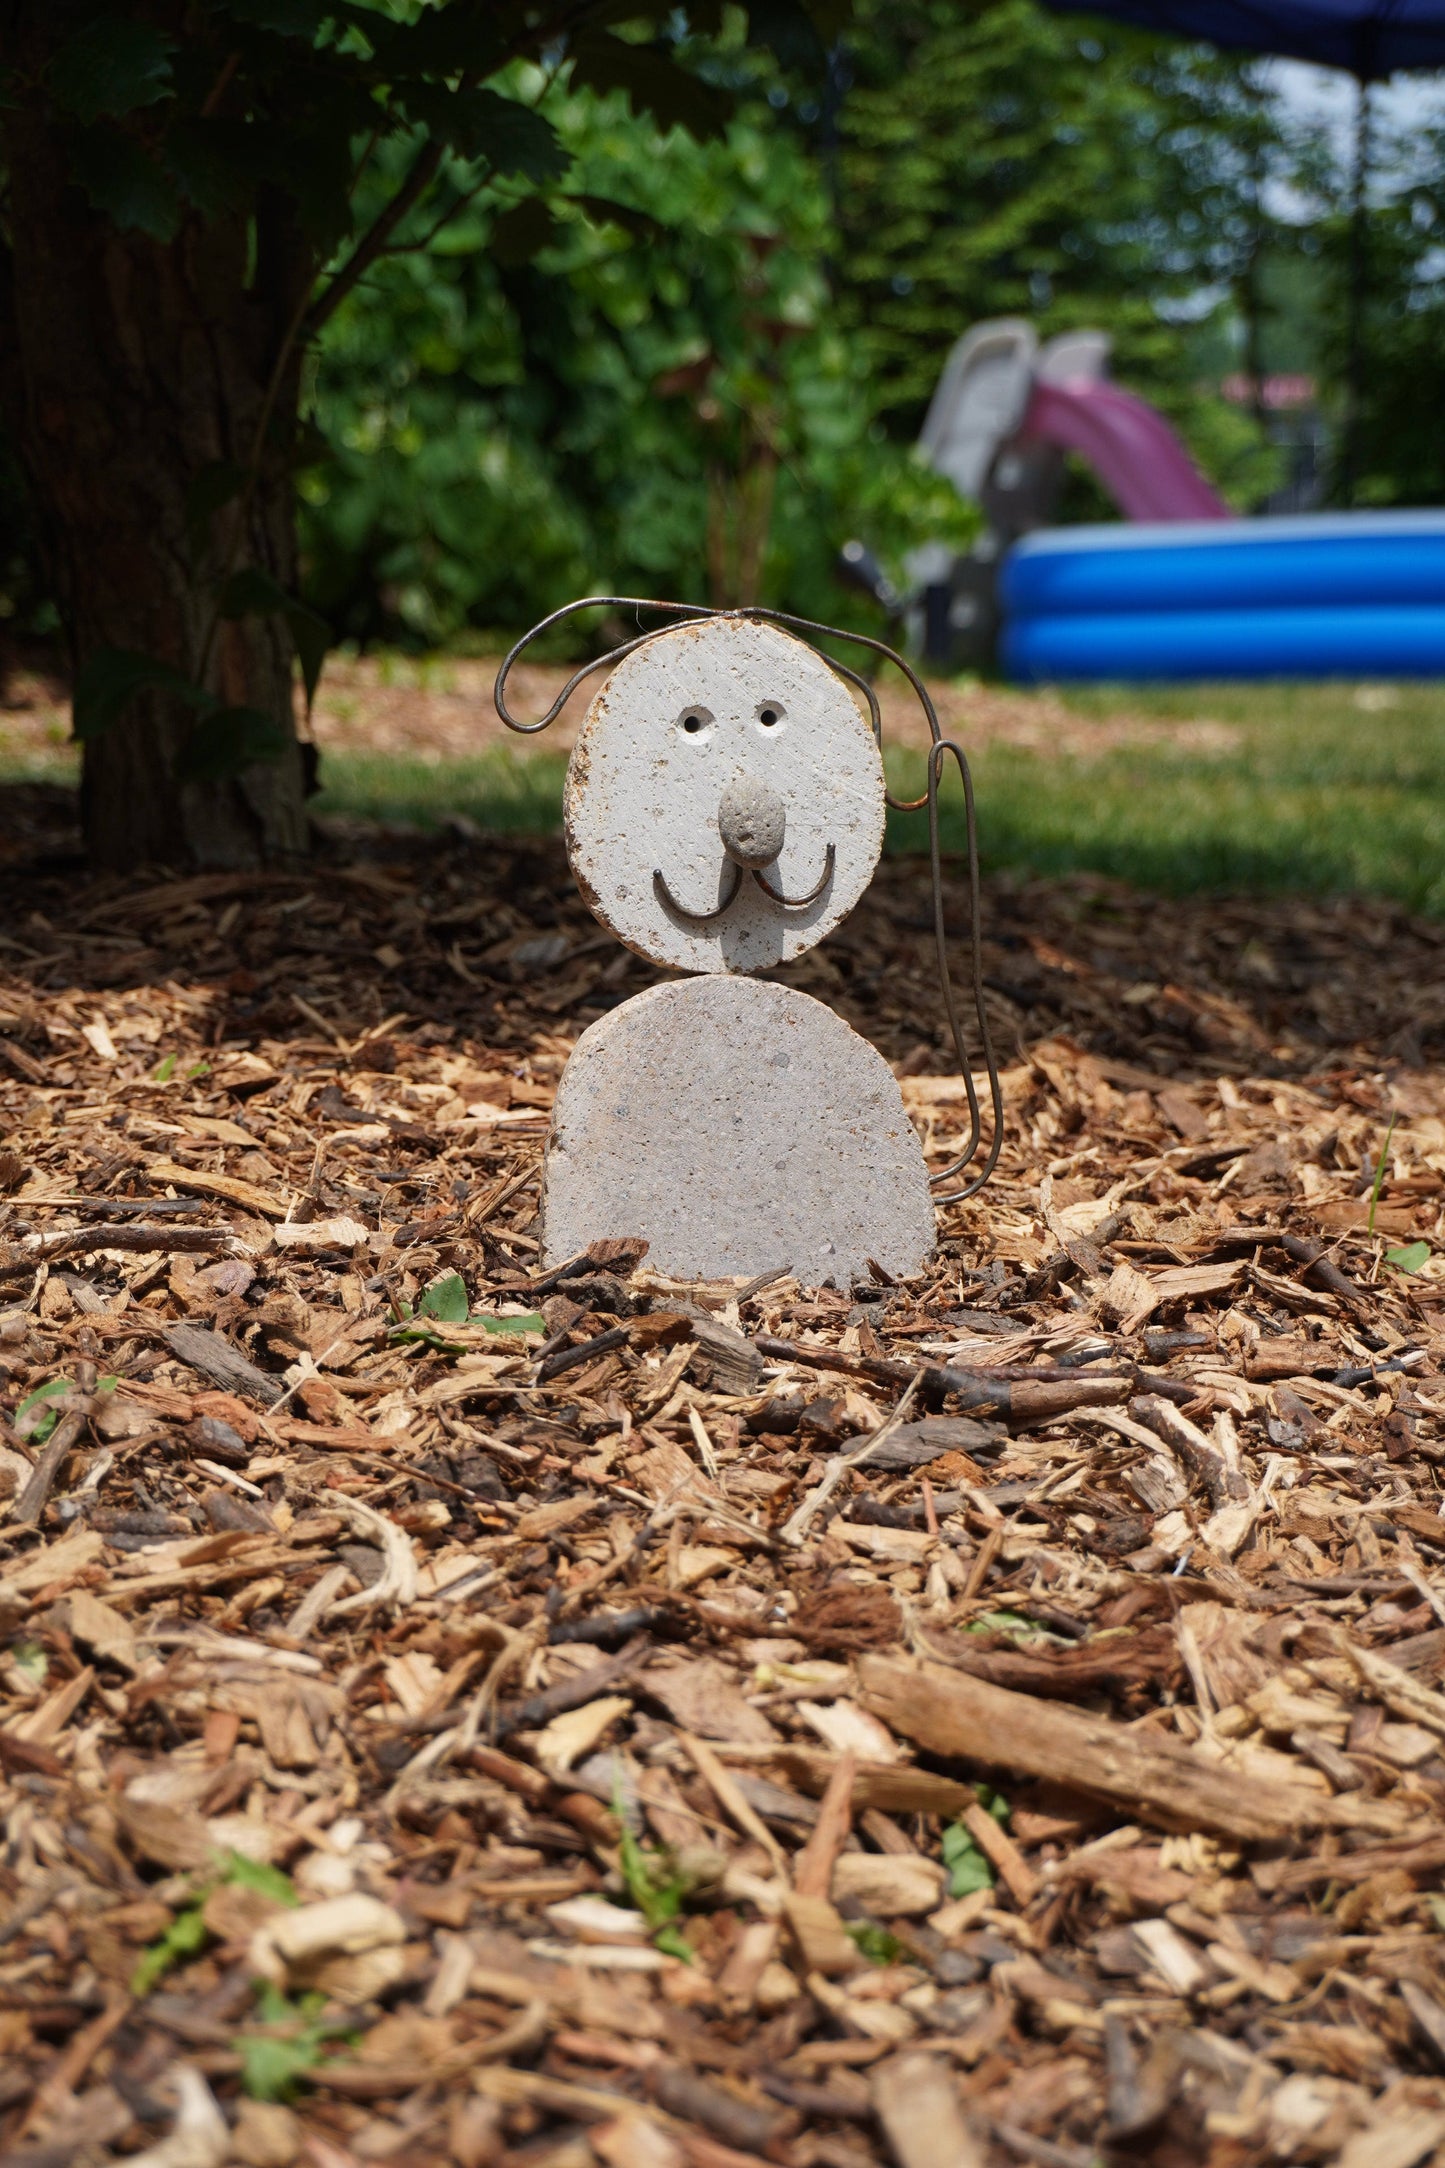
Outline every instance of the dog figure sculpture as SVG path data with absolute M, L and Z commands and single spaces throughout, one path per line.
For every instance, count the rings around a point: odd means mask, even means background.
M 804 1285 L 849 1284 L 875 1263 L 896 1279 L 919 1272 L 935 1248 L 935 1213 L 928 1171 L 894 1076 L 880 1054 L 822 1002 L 760 976 L 808 952 L 840 923 L 868 886 L 882 849 L 887 795 L 879 744 L 840 670 L 802 640 L 760 614 L 722 613 L 691 617 L 628 644 L 593 700 L 570 758 L 564 797 L 566 852 L 581 893 L 603 925 L 648 961 L 680 973 L 614 1008 L 582 1033 L 559 1085 L 545 1156 L 542 1225 L 543 1265 L 558 1265 L 602 1237 L 645 1237 L 652 1268 L 679 1278 L 749 1277 L 785 1267 Z

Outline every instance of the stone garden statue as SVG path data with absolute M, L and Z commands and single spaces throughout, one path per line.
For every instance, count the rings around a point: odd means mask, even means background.
M 841 923 L 868 885 L 882 850 L 887 803 L 877 704 L 866 681 L 800 639 L 771 611 L 714 612 L 601 598 L 556 613 L 511 652 L 497 677 L 496 707 L 513 730 L 545 729 L 587 672 L 615 664 L 593 700 L 571 755 L 563 798 L 568 862 L 586 902 L 605 927 L 647 960 L 680 973 L 616 1007 L 582 1033 L 559 1086 L 544 1162 L 542 1260 L 552 1267 L 604 1237 L 645 1237 L 652 1267 L 678 1278 L 750 1277 L 786 1267 L 805 1285 L 848 1284 L 875 1263 L 894 1278 L 917 1273 L 935 1249 L 934 1191 L 896 1080 L 881 1054 L 823 1003 L 760 975 L 803 955 Z M 576 673 L 540 722 L 521 724 L 505 708 L 506 677 L 517 655 L 547 624 L 603 602 L 613 608 L 664 610 L 677 621 L 633 639 Z M 970 1078 L 943 955 L 936 793 L 944 755 L 952 751 L 966 780 L 972 884 L 975 1000 L 993 1097 L 993 1144 L 968 1196 L 992 1172 L 1001 1131 L 999 1093 L 981 1001 L 971 794 L 961 753 L 942 737 L 924 687 L 890 649 L 862 640 L 906 671 L 930 721 L 929 805 L 939 957 L 945 1002 L 965 1078 Z M 971 1078 L 969 1149 L 932 1183 L 953 1178 L 980 1150 L 980 1118 Z

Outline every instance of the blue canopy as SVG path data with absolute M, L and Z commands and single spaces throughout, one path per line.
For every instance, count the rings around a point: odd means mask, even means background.
M 1047 0 L 1056 12 L 1088 12 L 1230 48 L 1288 57 L 1346 70 L 1364 81 L 1380 80 L 1398 70 L 1445 68 L 1445 0 L 1086 0 L 1083 7 Z

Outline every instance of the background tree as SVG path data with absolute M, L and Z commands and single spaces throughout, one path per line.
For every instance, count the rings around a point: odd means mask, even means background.
M 578 592 L 662 592 L 723 603 L 763 599 L 832 619 L 851 609 L 871 625 L 877 611 L 836 584 L 831 571 L 840 544 L 861 528 L 892 559 L 929 534 L 966 539 L 973 523 L 954 493 L 883 434 L 862 343 L 838 324 L 826 270 L 833 239 L 828 188 L 806 131 L 794 124 L 786 73 L 727 26 L 694 61 L 734 107 L 718 135 L 669 134 L 620 94 L 559 87 L 547 105 L 569 157 L 569 196 L 539 201 L 513 178 L 482 193 L 430 241 L 390 257 L 343 303 L 318 344 L 312 401 L 318 459 L 301 475 L 303 568 L 309 597 L 344 637 L 423 645 L 508 634 Z
M 691 72 L 678 37 L 627 23 L 615 0 L 440 0 L 7 0 L 0 7 L 0 146 L 6 181 L 0 269 L 0 404 L 35 507 L 42 559 L 76 669 L 76 727 L 84 742 L 83 818 L 93 859 L 116 868 L 152 859 L 226 866 L 301 852 L 306 842 L 302 766 L 291 709 L 293 655 L 312 686 L 326 628 L 297 598 L 293 475 L 306 450 L 297 423 L 306 356 L 329 320 L 386 255 L 444 227 L 487 184 L 504 179 L 566 195 L 567 152 L 542 108 L 554 79 L 621 93 L 664 125 L 715 130 L 726 113 L 722 93 Z M 799 0 L 765 0 L 756 24 L 792 62 L 822 59 L 816 32 Z
M 1439 419 L 1445 410 L 1445 99 L 1433 111 L 1416 109 L 1406 130 L 1378 115 L 1371 126 L 1372 183 L 1365 206 L 1364 293 L 1358 328 L 1363 360 L 1354 433 L 1354 473 L 1336 475 L 1336 492 L 1357 504 L 1380 507 L 1438 504 L 1445 500 L 1445 436 Z M 1318 130 L 1297 130 L 1291 178 L 1302 211 L 1290 238 L 1310 305 L 1310 364 L 1322 378 L 1336 418 L 1347 408 L 1354 281 L 1359 273 L 1351 165 L 1340 143 Z
M 304 848 L 303 772 L 292 716 L 296 656 L 312 681 L 326 638 L 488 644 L 586 588 L 774 601 L 825 618 L 876 615 L 832 577 L 839 542 L 859 532 L 896 565 L 917 540 L 966 536 L 968 511 L 909 456 L 918 422 L 951 341 L 981 316 L 1023 312 L 1048 333 L 1088 323 L 1111 333 L 1117 375 L 1166 410 L 1207 472 L 1241 510 L 1257 506 L 1279 473 L 1259 415 L 1219 396 L 1230 372 L 1334 375 L 1348 270 L 1347 179 L 1331 139 L 1297 142 L 1251 68 L 1201 50 L 1045 14 L 1032 0 L 856 0 L 846 23 L 819 0 L 710 1 L 632 23 L 622 0 L 149 0 L 0 0 L 0 623 L 42 632 L 57 604 L 77 676 L 88 838 L 100 862 L 246 863 Z M 1364 493 L 1376 503 L 1439 498 L 1442 299 L 1438 131 L 1407 150 L 1381 141 L 1373 227 Z M 1063 515 L 1108 516 L 1098 485 L 1076 466 Z
M 1212 478 L 1243 505 L 1266 488 L 1274 466 L 1258 428 L 1198 383 L 1193 321 L 1224 306 L 1257 256 L 1260 174 L 1279 132 L 1239 63 L 1130 30 L 1053 16 L 1025 0 L 962 8 L 950 0 L 859 0 L 846 48 L 851 81 L 839 109 L 837 272 L 841 313 L 858 328 L 880 382 L 884 410 L 896 430 L 915 431 L 949 345 L 976 320 L 1007 314 L 1030 317 L 1043 335 L 1088 325 L 1111 334 L 1116 374 L 1169 412 Z

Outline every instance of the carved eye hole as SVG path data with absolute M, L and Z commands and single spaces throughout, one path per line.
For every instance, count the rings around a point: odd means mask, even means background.
M 685 709 L 678 719 L 678 727 L 682 733 L 694 738 L 706 735 L 711 728 L 714 719 L 710 711 L 700 707 Z
M 757 709 L 757 721 L 764 730 L 772 731 L 783 721 L 784 710 L 778 702 L 765 702 Z

